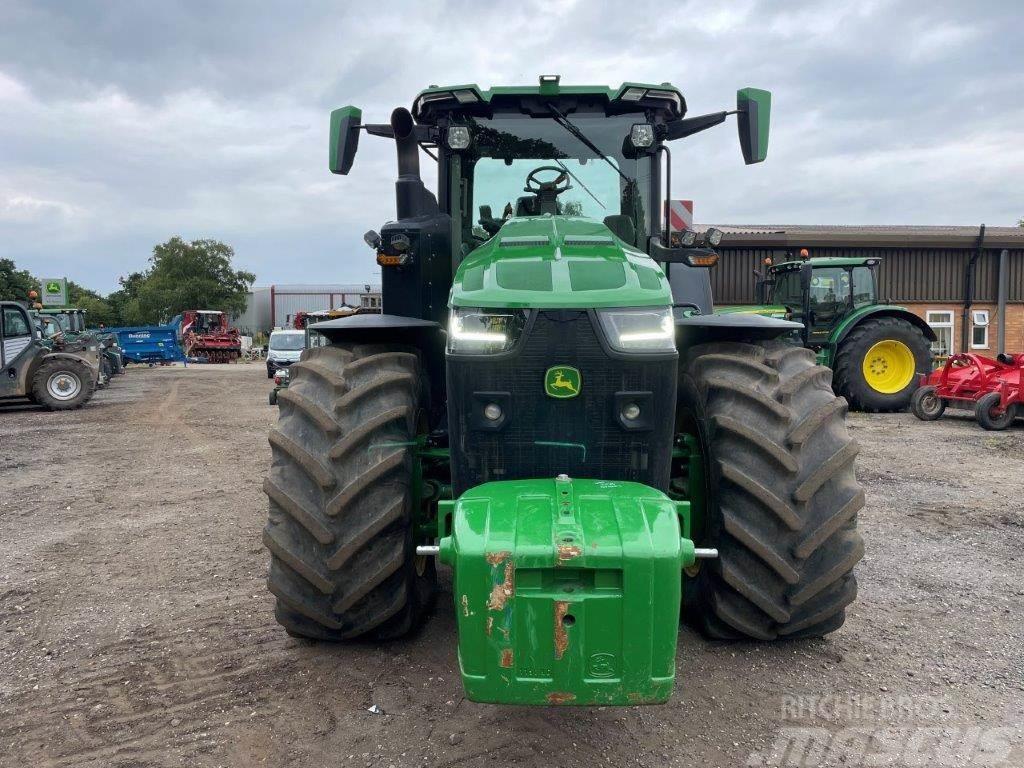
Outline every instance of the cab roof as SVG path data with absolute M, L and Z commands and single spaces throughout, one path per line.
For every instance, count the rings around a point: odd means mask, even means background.
M 782 262 L 773 265 L 771 269 L 785 271 L 798 268 L 805 263 L 810 263 L 813 268 L 840 267 L 873 266 L 877 266 L 882 260 L 878 257 L 815 257 L 811 259 Z
M 538 85 L 500 86 L 484 89 L 474 83 L 444 86 L 431 85 L 415 97 L 411 113 L 418 122 L 432 122 L 438 113 L 450 111 L 465 111 L 476 112 L 505 102 L 509 104 L 531 98 L 591 98 L 602 100 L 616 112 L 638 112 L 648 108 L 666 110 L 670 119 L 682 118 L 686 111 L 686 103 L 679 89 L 670 83 L 652 84 L 648 83 L 626 82 L 617 87 L 597 85 L 562 85 L 558 75 L 540 76 Z

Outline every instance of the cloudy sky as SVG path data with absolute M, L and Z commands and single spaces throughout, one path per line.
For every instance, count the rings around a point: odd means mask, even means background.
M 37 273 L 68 276 L 103 293 L 116 288 L 118 276 L 143 267 L 153 245 L 173 235 L 221 238 L 235 247 L 238 264 L 256 273 L 258 282 L 366 282 L 377 270 L 360 234 L 393 217 L 394 150 L 388 141 L 364 136 L 352 175 L 334 177 L 326 170 L 328 111 L 343 104 L 361 105 L 368 120 L 381 122 L 428 84 L 476 82 L 482 86 L 535 83 L 539 73 L 561 73 L 563 83 L 673 82 L 685 93 L 692 115 L 731 107 L 736 87 L 752 85 L 773 90 L 773 126 L 768 162 L 744 167 L 731 124 L 673 145 L 673 196 L 694 198 L 698 223 L 886 223 L 1010 225 L 1024 214 L 1024 49 L 1019 40 L 1024 14 L 1020 2 L 748 1 L 631 3 L 563 0 L 507 3 L 443 2 L 116 2 L 0 0 L 0 254 Z

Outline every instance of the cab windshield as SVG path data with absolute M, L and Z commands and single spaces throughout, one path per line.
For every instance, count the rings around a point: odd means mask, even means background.
M 458 197 L 463 219 L 463 242 L 475 246 L 492 235 L 503 221 L 513 216 L 541 215 L 548 213 L 604 219 L 611 216 L 628 218 L 625 231 L 633 230 L 632 242 L 644 242 L 649 229 L 645 219 L 650 211 L 651 156 L 644 154 L 633 158 L 628 139 L 632 124 L 645 121 L 638 115 L 607 116 L 602 113 L 567 114 L 568 120 L 601 152 L 597 153 L 553 117 L 534 117 L 518 114 L 498 114 L 491 118 L 465 117 L 473 138 L 469 151 L 450 155 L 454 198 Z M 555 199 L 552 205 L 536 188 L 555 182 Z M 622 226 L 614 230 L 621 236 Z M 532 171 L 535 179 L 528 183 Z

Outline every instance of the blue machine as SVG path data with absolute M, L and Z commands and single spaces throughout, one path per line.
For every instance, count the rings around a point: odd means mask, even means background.
M 109 328 L 105 330 L 116 334 L 126 362 L 154 364 L 184 361 L 184 356 L 178 340 L 178 325 L 173 322 L 167 325 Z

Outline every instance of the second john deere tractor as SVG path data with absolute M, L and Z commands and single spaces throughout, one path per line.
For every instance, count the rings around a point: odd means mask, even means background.
M 931 342 L 936 340 L 935 334 L 925 321 L 905 308 L 880 301 L 877 292 L 877 269 L 881 260 L 877 257 L 843 258 L 834 257 L 808 258 L 806 249 L 800 249 L 801 258 L 768 265 L 766 274 L 759 273 L 755 291 L 759 307 L 729 307 L 722 312 L 754 312 L 801 322 L 800 344 L 816 352 L 818 362 L 834 370 L 833 388 L 856 409 L 870 411 L 894 411 L 906 409 L 922 377 L 932 370 Z
M 672 85 L 564 86 L 552 75 L 535 86 L 482 89 L 474 85 L 427 88 L 383 125 L 363 122 L 360 110 L 347 106 L 331 114 L 330 169 L 348 174 L 362 133 L 393 139 L 398 154 L 397 220 L 366 236 L 382 269 L 383 314 L 351 316 L 315 325 L 330 343 L 304 352 L 280 397 L 280 419 L 270 436 L 274 459 L 264 486 L 271 504 L 264 540 L 271 554 L 269 581 L 279 622 L 293 635 L 329 641 L 396 638 L 419 626 L 435 601 L 437 562 L 451 568 L 460 673 L 468 696 L 475 701 L 547 705 L 623 705 L 664 702 L 674 689 L 680 611 L 713 638 L 766 640 L 820 636 L 840 627 L 857 590 L 853 570 L 864 549 L 855 522 L 864 497 L 852 470 L 857 449 L 844 424 L 846 402 L 832 393 L 830 369 L 817 365 L 812 352 L 781 340 L 801 326 L 767 316 L 714 314 L 707 268 L 718 255 L 700 242 L 684 248 L 667 240 L 660 213 L 668 191 L 668 145 L 736 116 L 745 162 L 761 162 L 767 154 L 770 95 L 754 88 L 738 91 L 736 109 L 688 118 L 682 94 Z M 422 154 L 437 163 L 437 192 L 427 190 L 418 172 Z

